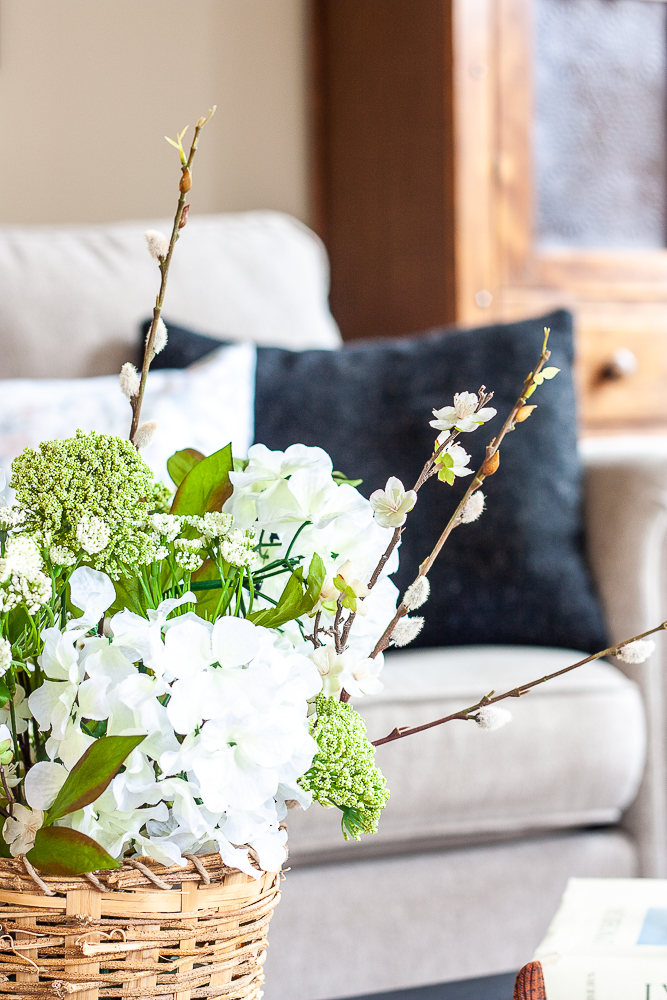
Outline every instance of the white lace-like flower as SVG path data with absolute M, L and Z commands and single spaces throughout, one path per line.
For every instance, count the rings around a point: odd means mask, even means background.
M 231 529 L 233 522 L 233 517 L 230 513 L 216 512 L 207 512 L 202 515 L 188 515 L 185 519 L 187 523 L 199 530 L 204 537 L 212 539 L 224 537 Z
M 257 540 L 255 532 L 251 530 L 233 529 L 224 537 L 220 547 L 220 551 L 224 559 L 232 565 L 240 568 L 249 566 L 254 562 L 255 554 L 253 550 Z
M 28 853 L 34 846 L 37 832 L 42 827 L 44 819 L 44 812 L 40 810 L 31 810 L 19 803 L 14 803 L 13 810 L 13 815 L 6 819 L 3 828 L 3 836 L 13 857 Z
M 485 706 L 479 710 L 473 718 L 480 728 L 487 730 L 494 730 L 500 728 L 512 720 L 512 716 L 510 712 L 504 709 L 493 706 Z
M 166 257 L 169 249 L 169 238 L 161 232 L 156 230 L 149 230 L 145 232 L 145 238 L 149 252 L 153 258 L 159 260 Z
M 154 513 L 151 517 L 149 522 L 155 531 L 168 543 L 173 542 L 180 532 L 185 519 L 183 516 L 160 513 Z
M 0 676 L 4 675 L 11 665 L 12 659 L 12 652 L 11 643 L 4 637 L 0 639 Z
M 111 536 L 111 530 L 101 519 L 94 515 L 84 515 L 77 527 L 76 534 L 77 539 L 82 548 L 87 554 L 92 555 L 103 551 L 109 543 Z
M 478 490 L 471 495 L 463 509 L 459 517 L 459 521 L 464 524 L 473 522 L 481 516 L 485 506 L 485 497 L 483 493 Z
M 403 605 L 410 611 L 416 610 L 426 602 L 430 593 L 430 584 L 426 576 L 419 576 L 407 589 L 402 601 Z
M 0 610 L 8 611 L 24 602 L 29 614 L 35 614 L 40 607 L 49 601 L 52 595 L 52 587 L 50 579 L 43 571 L 42 557 L 38 546 L 34 538 L 24 535 L 19 535 L 8 540 L 6 544 L 5 557 L 0 560 Z
M 141 424 L 137 429 L 133 438 L 133 443 L 138 450 L 146 447 L 151 443 L 159 423 L 155 420 L 150 420 Z
M 76 554 L 66 547 L 57 545 L 52 545 L 49 550 L 49 559 L 54 566 L 58 566 L 67 567 L 76 563 L 77 559 Z
M 119 377 L 119 382 L 121 390 L 129 400 L 138 394 L 140 386 L 140 376 L 135 366 L 132 363 L 128 362 L 122 365 Z
M 25 510 L 15 505 L 10 506 L 0 506 L 0 526 L 4 529 L 11 529 L 19 526 L 25 520 Z
M 642 663 L 646 660 L 654 653 L 656 646 L 655 641 L 648 639 L 640 639 L 626 644 L 620 647 L 616 655 L 618 659 L 629 664 L 638 664 Z
M 402 647 L 413 641 L 419 634 L 424 624 L 424 618 L 419 616 L 409 617 L 405 616 L 398 621 L 391 635 L 391 641 L 395 646 Z
M 448 431 L 454 428 L 462 432 L 470 432 L 475 430 L 482 424 L 494 417 L 497 411 L 491 407 L 484 408 L 476 412 L 479 401 L 477 394 L 469 392 L 455 393 L 453 406 L 447 406 L 438 410 L 434 409 L 433 414 L 436 419 L 430 422 L 430 426 L 442 431 Z
M 175 552 L 175 560 L 182 568 L 189 572 L 194 572 L 202 566 L 205 558 L 198 552 L 194 552 L 180 549 Z
M 406 521 L 408 512 L 413 509 L 417 500 L 417 493 L 413 490 L 406 491 L 401 481 L 395 477 L 389 477 L 384 490 L 380 489 L 373 492 L 370 497 L 370 503 L 373 510 L 375 519 L 382 527 L 395 528 L 402 526 Z

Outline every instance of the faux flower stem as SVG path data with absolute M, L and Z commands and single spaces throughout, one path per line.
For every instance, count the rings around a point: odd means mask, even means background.
M 192 163 L 197 149 L 199 135 L 203 127 L 210 119 L 215 112 L 217 106 L 213 106 L 207 117 L 198 120 L 187 160 L 181 167 L 182 177 L 179 186 L 179 197 L 167 254 L 159 263 L 161 275 L 160 287 L 153 313 L 153 320 L 146 340 L 139 389 L 136 395 L 131 398 L 132 418 L 129 439 L 133 442 L 138 428 L 147 375 L 154 355 L 153 348 L 163 305 L 172 255 L 185 214 L 185 203 L 187 194 L 190 189 Z M 186 179 L 190 183 L 183 183 Z
M 600 651 L 564 668 L 513 688 L 497 696 L 492 692 L 481 699 L 474 705 L 445 717 L 416 727 L 397 727 L 390 734 L 372 743 L 376 747 L 416 733 L 424 731 L 454 720 L 475 721 L 474 713 L 486 706 L 494 704 L 509 698 L 519 698 L 537 686 L 569 672 L 587 663 L 608 655 L 617 655 L 620 647 L 667 629 L 667 620 L 658 626 L 633 637 L 624 642 Z
M 497 436 L 493 438 L 487 447 L 484 460 L 428 557 L 421 563 L 418 574 L 414 582 L 420 578 L 427 575 L 453 529 L 458 525 L 462 511 L 473 493 L 481 486 L 486 476 L 495 472 L 492 463 L 507 433 L 514 430 L 516 425 L 516 417 L 521 407 L 525 405 L 536 375 L 540 372 L 550 357 L 550 352 L 547 348 L 549 330 L 545 330 L 545 336 L 542 351 L 536 367 L 525 379 L 522 392 L 516 401 Z M 408 609 L 401 603 L 392 619 L 370 654 L 370 658 L 374 658 L 389 645 L 391 636 L 398 621 L 407 613 Z M 397 528 L 399 536 L 403 529 Z M 387 553 L 392 552 L 388 547 Z

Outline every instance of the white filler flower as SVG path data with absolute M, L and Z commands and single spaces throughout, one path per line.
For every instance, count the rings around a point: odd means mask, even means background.
M 627 643 L 620 647 L 617 653 L 617 658 L 629 664 L 638 664 L 642 663 L 650 657 L 655 650 L 656 646 L 655 641 L 648 639 L 641 639 Z
M 475 412 L 479 402 L 477 394 L 469 392 L 455 393 L 453 406 L 447 406 L 438 410 L 434 409 L 433 414 L 436 419 L 430 422 L 430 426 L 442 431 L 447 431 L 453 428 L 461 432 L 470 432 L 496 415 L 496 408 L 487 407 Z
M 84 516 L 77 527 L 76 534 L 77 539 L 82 549 L 89 555 L 95 554 L 101 552 L 109 543 L 111 536 L 110 528 L 99 518 L 93 515 L 84 515 Z
M 370 497 L 370 502 L 376 522 L 381 526 L 395 528 L 402 526 L 406 522 L 408 512 L 412 510 L 417 500 L 417 493 L 413 490 L 405 490 L 402 482 L 397 477 L 389 477 L 384 490 L 379 489 L 373 492 Z
M 4 675 L 11 665 L 12 659 L 12 651 L 10 642 L 5 638 L 0 638 L 0 676 Z

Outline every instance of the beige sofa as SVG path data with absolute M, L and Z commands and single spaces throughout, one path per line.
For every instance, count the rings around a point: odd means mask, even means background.
M 379 749 L 378 758 L 393 792 L 378 835 L 359 844 L 342 842 L 337 812 L 317 809 L 290 814 L 291 866 L 272 925 L 265 1000 L 322 1000 L 519 968 L 540 940 L 569 876 L 667 876 L 667 837 L 662 640 L 655 655 L 640 667 L 594 663 L 512 704 L 513 724 L 491 734 L 458 722 Z M 137 323 L 148 314 L 155 291 L 155 270 L 143 247 L 143 229 L 168 225 L 153 222 L 77 228 L 0 228 L 0 378 L 111 374 L 131 354 Z M 338 346 L 339 336 L 327 305 L 328 267 L 322 245 L 303 226 L 275 212 L 193 219 L 184 232 L 167 301 L 166 315 L 215 336 L 298 348 Z M 590 562 L 616 641 L 665 619 L 665 562 L 667 523 L 667 438 L 619 438 L 586 440 L 580 445 L 586 472 L 586 523 Z M 396 652 L 387 657 L 384 693 L 360 703 L 373 738 L 399 726 L 427 720 L 470 703 L 490 689 L 517 683 L 573 661 L 577 652 L 542 648 L 472 647 Z

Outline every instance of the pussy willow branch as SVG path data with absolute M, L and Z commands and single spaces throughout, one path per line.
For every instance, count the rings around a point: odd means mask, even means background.
M 430 554 L 421 564 L 415 582 L 422 577 L 426 576 L 454 528 L 459 524 L 462 511 L 473 493 L 480 488 L 485 478 L 496 471 L 497 465 L 493 460 L 497 454 L 506 435 L 515 429 L 517 413 L 524 406 L 535 377 L 548 361 L 550 354 L 546 346 L 549 331 L 545 331 L 545 338 L 542 351 L 537 365 L 525 379 L 522 392 L 516 401 L 497 436 L 493 438 L 486 449 L 485 458 Z M 374 658 L 389 645 L 391 636 L 397 623 L 409 611 L 401 601 L 394 616 L 371 652 L 370 658 Z M 403 529 L 395 529 L 399 532 Z
M 386 736 L 373 742 L 373 746 L 379 746 L 396 740 L 455 720 L 470 721 L 476 721 L 475 713 L 485 707 L 509 698 L 519 698 L 537 686 L 569 672 L 589 662 L 608 655 L 617 655 L 621 647 L 637 640 L 643 639 L 657 632 L 667 630 L 667 620 L 658 626 L 613 646 L 589 656 L 577 662 L 559 670 L 513 688 L 499 695 L 492 692 L 481 699 L 474 705 L 445 717 L 416 727 L 398 727 Z
M 179 230 L 184 224 L 184 214 L 186 197 L 191 187 L 191 167 L 197 148 L 199 135 L 203 127 L 216 111 L 215 105 L 206 117 L 198 120 L 188 158 L 185 164 L 181 165 L 182 175 L 179 185 L 179 197 L 167 254 L 159 263 L 161 274 L 160 287 L 153 313 L 153 319 L 146 339 L 139 390 L 135 396 L 131 398 L 132 418 L 129 439 L 133 441 L 138 428 L 147 375 L 154 356 L 153 348 L 164 299 L 171 260 L 176 242 L 179 237 Z

